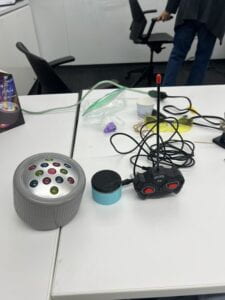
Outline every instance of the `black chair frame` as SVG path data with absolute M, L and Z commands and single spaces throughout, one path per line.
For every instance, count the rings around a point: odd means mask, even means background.
M 131 86 L 137 86 L 145 77 L 150 85 L 154 80 L 154 62 L 153 64 L 154 57 L 154 53 L 160 53 L 164 49 L 163 44 L 173 44 L 173 37 L 166 33 L 152 33 L 155 25 L 157 21 L 157 18 L 152 18 L 148 29 L 146 34 L 143 32 L 146 30 L 147 20 L 145 15 L 152 13 L 156 13 L 158 11 L 155 9 L 143 11 L 142 10 L 137 0 L 129 0 L 130 7 L 133 19 L 130 28 L 130 39 L 136 44 L 140 44 L 147 45 L 150 50 L 150 57 L 149 62 L 147 67 L 143 68 L 139 68 L 132 70 L 127 73 L 126 79 L 130 78 L 131 74 L 136 73 L 142 73 L 135 81 Z
M 44 59 L 30 52 L 25 46 L 22 42 L 16 42 L 16 46 L 27 58 L 33 70 L 37 77 L 37 80 L 35 84 L 37 89 L 37 94 L 41 94 L 44 93 L 48 94 L 53 93 L 71 93 L 71 90 L 66 84 L 58 75 L 55 70 L 55 68 L 65 63 L 72 62 L 76 59 L 72 56 L 68 56 L 61 58 L 48 62 Z

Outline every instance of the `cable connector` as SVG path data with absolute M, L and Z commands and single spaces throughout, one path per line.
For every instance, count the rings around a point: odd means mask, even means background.
M 122 185 L 127 185 L 131 183 L 133 183 L 133 179 L 126 179 L 122 181 Z
M 159 96 L 160 100 L 163 100 L 168 97 L 167 93 L 165 92 L 160 91 Z M 148 93 L 149 96 L 155 98 L 157 98 L 158 94 L 157 95 L 157 91 L 153 90 L 150 90 Z
M 178 123 L 184 125 L 188 126 L 192 126 L 193 122 L 193 120 L 189 118 L 185 115 L 178 120 L 180 122 Z

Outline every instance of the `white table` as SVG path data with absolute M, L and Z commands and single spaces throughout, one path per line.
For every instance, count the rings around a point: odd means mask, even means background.
M 14 4 L 15 5 L 10 5 L 0 6 L 0 16 L 6 14 L 10 12 L 15 11 L 27 5 L 29 5 L 29 0 L 23 0 L 21 1 L 20 1 Z
M 196 166 L 182 171 L 186 181 L 180 193 L 174 196 L 153 200 L 139 201 L 131 185 L 124 188 L 121 200 L 112 206 L 101 206 L 93 201 L 91 195 L 90 179 L 94 173 L 102 169 L 112 169 L 116 171 L 125 179 L 132 173 L 132 168 L 129 163 L 129 156 L 119 155 L 112 150 L 107 137 L 100 130 L 90 126 L 81 117 L 79 124 L 74 157 L 84 168 L 87 178 L 87 184 L 79 212 L 76 218 L 62 230 L 56 265 L 52 294 L 53 300 L 66 300 L 89 299 L 96 300 L 119 299 L 215 293 L 225 292 L 225 239 L 224 235 L 225 227 L 225 203 L 224 199 L 225 157 L 224 150 L 211 142 L 212 138 L 221 133 L 198 127 L 188 134 L 191 138 L 204 143 L 196 143 Z M 198 110 L 205 114 L 218 114 L 223 117 L 224 109 L 224 98 L 225 86 L 209 86 L 207 87 L 193 87 L 169 88 L 165 90 L 170 94 L 190 96 Z M 124 131 L 132 132 L 131 124 L 136 118 L 135 103 L 131 102 L 126 111 L 126 122 L 123 127 Z M 90 97 L 99 97 L 105 91 L 95 91 Z M 126 92 L 130 99 L 134 95 Z
M 12 180 L 15 169 L 20 162 L 27 157 L 33 154 L 43 152 L 58 152 L 66 155 L 70 155 L 70 151 L 74 125 L 75 115 L 75 109 L 71 111 L 56 112 L 43 115 L 32 115 L 24 114 L 25 124 L 0 134 L 0 160 L 1 170 L 0 193 L 0 236 L 1 240 L 0 253 L 0 298 L 6 300 L 45 300 L 49 299 L 52 277 L 59 234 L 59 230 L 43 232 L 33 230 L 20 220 L 15 211 L 13 205 L 13 197 Z M 66 95 L 30 96 L 20 97 L 20 101 L 23 108 L 33 111 L 38 111 L 54 107 L 70 105 L 77 101 L 77 94 L 68 94 Z
M 175 96 L 179 95 L 188 96 L 192 100 L 193 106 L 199 113 L 206 115 L 216 115 L 224 118 L 225 108 L 225 101 L 224 97 L 225 93 L 225 85 L 219 85 L 217 86 L 179 87 L 175 87 L 161 88 L 169 95 Z M 115 155 L 115 151 L 111 146 L 109 142 L 109 135 L 105 135 L 103 132 L 103 125 L 101 129 L 98 125 L 90 125 L 89 122 L 93 122 L 92 119 L 85 119 L 84 117 L 80 117 L 79 126 L 83 130 L 78 130 L 76 148 L 76 155 L 81 153 L 85 157 L 89 157 Z M 133 125 L 141 120 L 138 118 L 136 110 L 136 100 L 140 97 L 144 97 L 140 94 L 128 91 L 125 91 L 117 98 L 125 100 L 126 105 L 125 109 L 115 115 L 110 116 L 113 121 L 118 119 L 121 124 L 118 128 L 119 131 L 128 133 L 135 137 L 140 136 L 134 132 Z M 213 129 L 199 127 L 194 125 L 191 131 L 183 134 L 184 138 L 189 139 L 195 142 L 207 142 L 211 143 L 213 138 L 221 134 L 220 132 Z M 161 102 L 162 106 L 168 104 L 177 104 L 181 107 L 187 106 L 187 101 L 181 98 L 177 99 L 172 99 L 168 98 Z M 102 96 L 109 92 L 109 90 L 94 90 L 85 101 L 93 101 L 98 99 Z M 100 140 L 103 151 L 99 152 L 99 142 Z M 147 91 L 150 89 L 139 89 L 142 90 Z M 111 119 L 107 117 L 106 121 Z

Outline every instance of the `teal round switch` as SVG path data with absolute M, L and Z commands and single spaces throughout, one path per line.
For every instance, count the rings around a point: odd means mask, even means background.
M 122 181 L 120 175 L 114 171 L 110 170 L 102 170 L 94 174 L 91 180 L 92 186 L 92 196 L 93 198 L 97 203 L 105 205 L 109 205 L 113 204 L 119 200 L 121 196 L 122 186 Z

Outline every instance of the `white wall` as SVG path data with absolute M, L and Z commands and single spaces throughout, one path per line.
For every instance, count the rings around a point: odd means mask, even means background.
M 31 68 L 29 63 L 26 58 L 16 47 L 16 42 L 21 41 L 32 51 L 38 54 L 39 52 L 33 20 L 30 7 L 29 6 L 25 6 L 0 16 L 0 39 L 1 43 L 0 52 L 0 69 L 12 74 L 15 81 L 18 94 L 21 95 L 27 94 L 33 84 L 35 80 L 34 72 Z
M 144 62 L 149 60 L 149 51 L 146 46 L 139 45 L 135 45 L 129 39 L 129 28 L 131 21 L 131 15 L 128 0 L 31 0 L 34 18 L 38 35 L 41 54 L 50 60 L 62 56 L 71 54 L 77 58 L 75 64 L 81 65 L 84 64 L 100 64 L 117 63 Z M 159 13 L 163 10 L 166 4 L 167 0 L 139 0 L 143 9 L 148 9 L 157 8 Z M 173 34 L 174 19 L 172 21 L 164 23 L 158 23 L 155 31 L 164 31 Z M 225 58 L 225 42 L 222 47 L 217 44 L 214 53 L 213 58 Z M 167 48 L 155 58 L 159 61 L 167 61 L 171 47 L 167 45 Z M 194 56 L 194 46 L 188 56 L 189 57 Z

